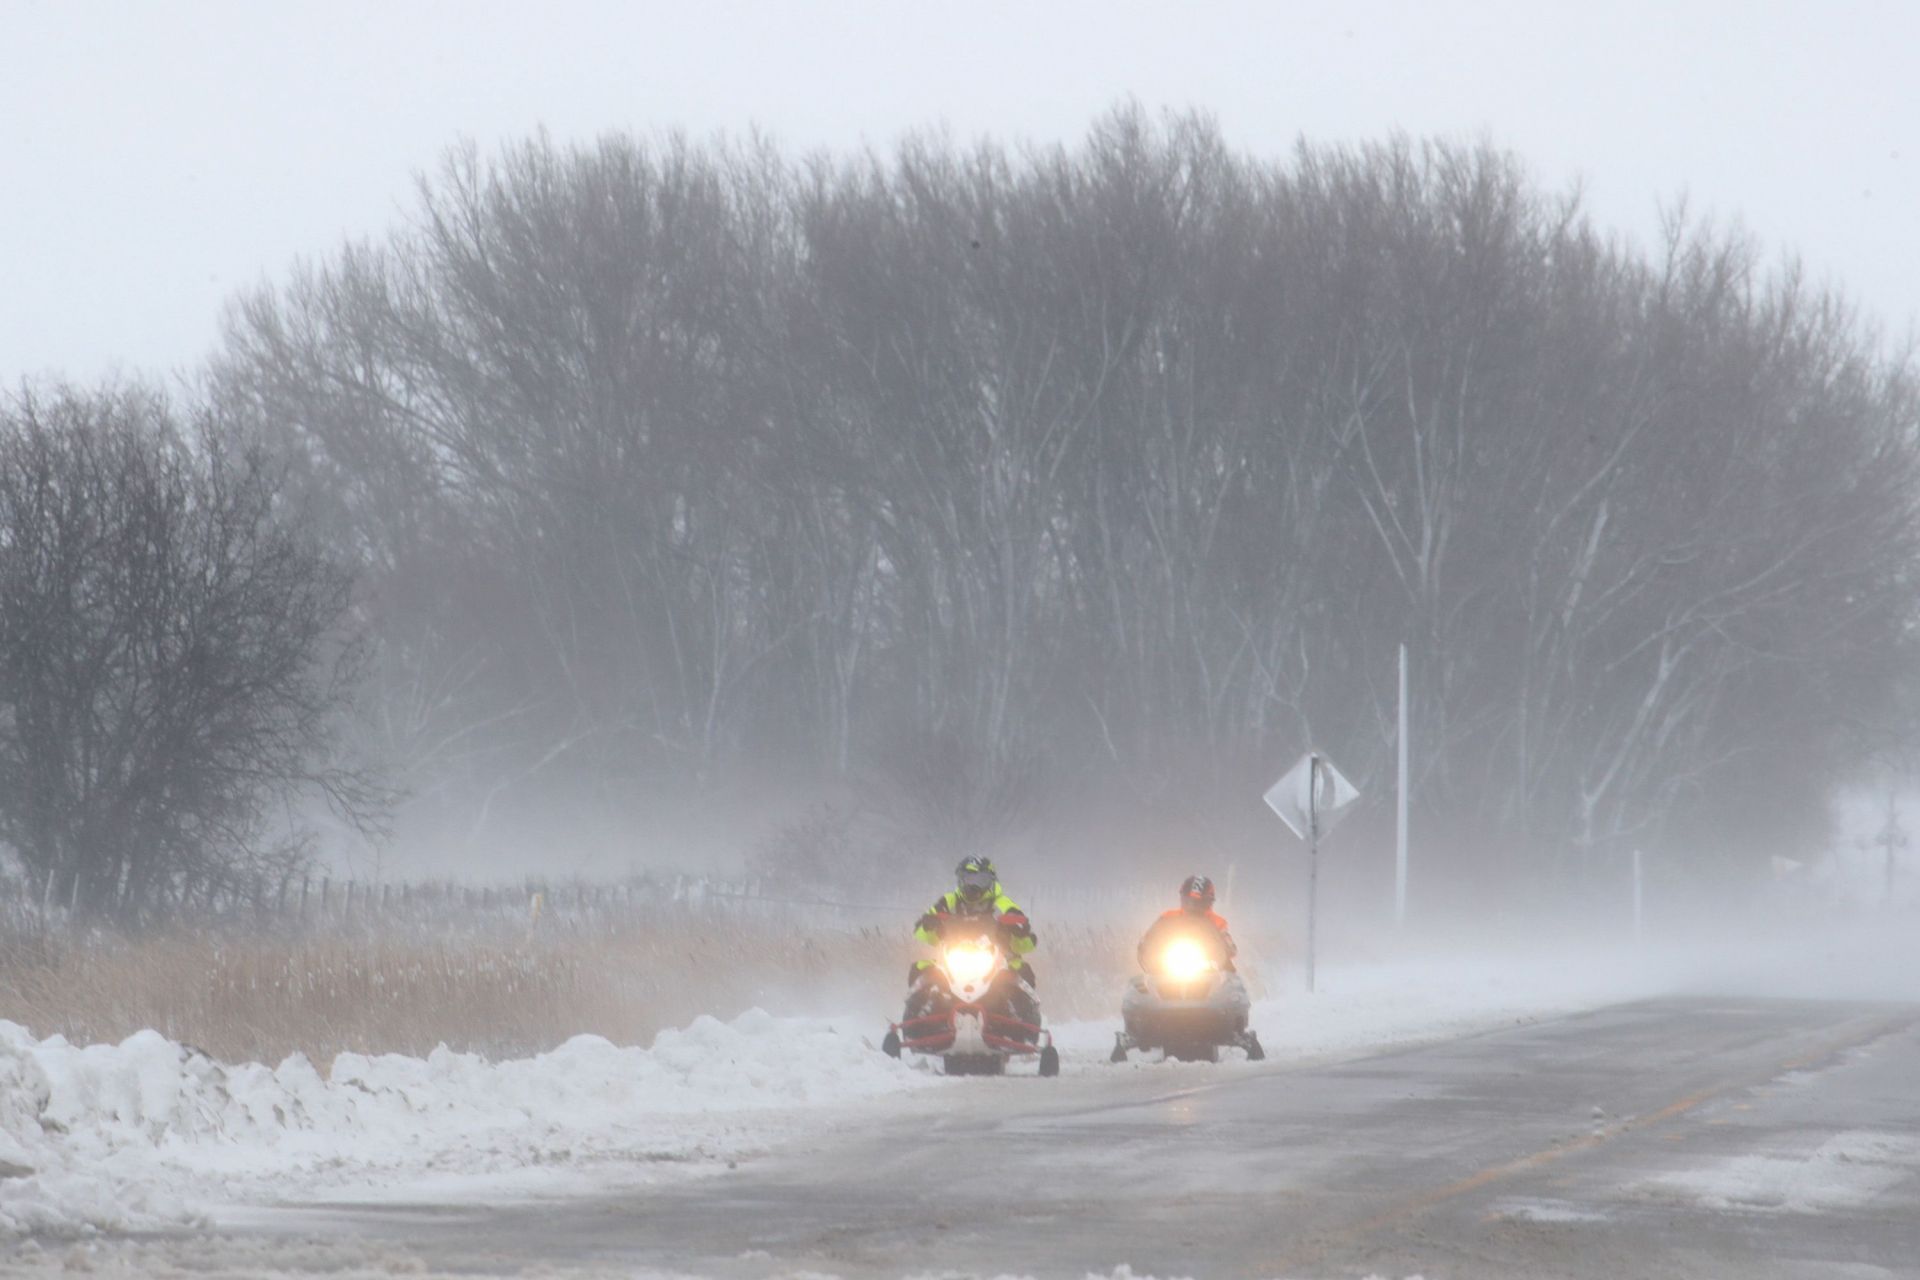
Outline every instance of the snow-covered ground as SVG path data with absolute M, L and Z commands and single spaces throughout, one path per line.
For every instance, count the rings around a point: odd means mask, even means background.
M 416 1257 L 386 1245 L 352 1241 L 309 1242 L 297 1245 L 284 1240 L 258 1241 L 211 1239 L 78 1244 L 46 1247 L 30 1242 L 5 1270 L 5 1274 L 38 1279 L 83 1273 L 97 1277 L 181 1280 L 309 1280 L 318 1275 L 330 1280 L 391 1280 L 400 1274 L 418 1280 L 439 1280 L 439 1274 L 422 1270 Z M 635 1269 L 629 1266 L 570 1263 L 563 1268 L 544 1268 L 533 1274 L 555 1280 L 690 1280 L 684 1274 Z M 1085 1280 L 1161 1280 L 1152 1274 L 1121 1266 L 1110 1271 L 1088 1272 Z M 1375 1274 L 1365 1280 L 1424 1280 L 1421 1275 L 1387 1277 Z M 834 1280 L 831 1276 L 798 1273 L 794 1280 Z M 470 1280 L 470 1273 L 459 1272 L 444 1280 Z M 1006 1275 L 994 1280 L 1029 1280 L 1022 1276 Z M 953 1280 L 928 1276 L 923 1280 Z
M 454 1192 L 467 1199 L 712 1170 L 776 1142 L 844 1120 L 849 1106 L 883 1095 L 945 1084 L 924 1066 L 894 1062 L 878 1053 L 858 1022 L 776 1018 L 755 1010 L 727 1024 L 706 1018 L 639 1049 L 584 1035 L 538 1057 L 496 1063 L 443 1049 L 427 1057 L 341 1055 L 324 1076 L 298 1055 L 275 1066 L 219 1063 L 150 1031 L 115 1045 L 77 1046 L 0 1021 L 0 1175 L 0 1231 L 57 1233 L 192 1223 L 224 1204 L 294 1199 Z M 1570 985 L 1563 973 L 1518 970 L 1513 964 L 1456 963 L 1329 969 L 1312 1001 L 1289 997 L 1263 1003 L 1256 1020 L 1277 1060 L 1322 1056 L 1464 1032 L 1649 990 L 1643 976 L 1615 973 L 1606 980 Z M 1106 1070 L 1115 1021 L 1064 1023 L 1055 1029 L 1069 1075 Z
M 1877 1196 L 1913 1178 L 1920 1169 L 1920 1138 L 1900 1132 L 1848 1131 L 1834 1135 L 1806 1153 L 1750 1154 L 1725 1159 L 1710 1167 L 1681 1170 L 1651 1181 L 1650 1188 L 1711 1207 L 1760 1212 L 1819 1213 L 1871 1205 Z
M 340 1055 L 324 1076 L 300 1055 L 273 1066 L 219 1063 L 148 1030 L 115 1045 L 75 1046 L 58 1037 L 36 1041 L 24 1028 L 0 1020 L 0 1232 L 124 1229 L 191 1223 L 220 1203 L 340 1195 L 362 1197 L 402 1185 L 417 1193 L 434 1180 L 459 1179 L 472 1190 L 510 1193 L 532 1176 L 545 1186 L 600 1168 L 630 1178 L 723 1166 L 855 1100 L 939 1083 L 877 1053 L 850 1029 L 819 1020 L 777 1019 L 756 1010 L 725 1024 L 710 1018 L 659 1036 L 650 1048 L 622 1047 L 585 1035 L 537 1057 L 495 1063 L 442 1049 L 426 1057 Z
M 0 1020 L 0 1233 L 55 1235 L 192 1225 L 233 1206 L 319 1199 L 507 1199 L 711 1172 L 784 1141 L 829 1130 L 906 1091 L 997 1085 L 944 1080 L 922 1064 L 893 1062 L 876 1051 L 873 1019 L 790 1019 L 753 1011 L 725 1024 L 706 1017 L 641 1049 L 582 1035 L 539 1057 L 497 1062 L 442 1049 L 426 1057 L 340 1055 L 324 1075 L 301 1056 L 273 1066 L 219 1063 L 150 1031 L 115 1045 L 76 1046 Z M 1273 1062 L 1308 1061 L 1463 1034 L 1676 989 L 1920 999 L 1915 930 L 1898 929 L 1790 945 L 1770 937 L 1748 945 L 1323 966 L 1316 995 L 1290 992 L 1256 1006 L 1255 1022 Z M 1117 1019 L 1058 1024 L 1066 1082 L 1104 1072 Z M 1205 1072 L 1205 1066 L 1136 1063 L 1131 1070 Z

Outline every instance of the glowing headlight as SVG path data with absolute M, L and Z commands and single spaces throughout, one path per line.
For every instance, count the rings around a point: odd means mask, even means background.
M 1162 970 L 1165 976 L 1180 981 L 1188 981 L 1200 976 L 1212 967 L 1212 963 L 1204 948 L 1197 942 L 1191 939 L 1177 939 L 1169 944 L 1162 955 Z
M 979 983 L 990 974 L 995 964 L 995 954 L 991 949 L 975 945 L 956 945 L 945 950 L 945 966 L 950 977 L 957 984 L 970 986 Z

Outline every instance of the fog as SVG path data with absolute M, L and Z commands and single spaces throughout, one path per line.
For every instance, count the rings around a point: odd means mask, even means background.
M 883 151 L 801 152 L 778 143 L 623 133 L 447 149 L 395 229 L 307 259 L 233 299 L 204 370 L 174 392 L 30 383 L 9 412 L 19 440 L 8 536 L 65 566 L 15 580 L 19 686 L 64 688 L 129 759 L 165 752 L 170 775 L 110 771 L 47 720 L 18 719 L 23 793 L 69 801 L 8 808 L 13 845 L 49 901 L 131 913 L 321 870 L 378 881 L 683 874 L 750 878 L 804 901 L 884 892 L 915 899 L 963 854 L 992 853 L 1032 883 L 1168 882 L 1199 861 L 1284 890 L 1300 861 L 1257 796 L 1303 750 L 1326 751 L 1363 793 L 1328 891 L 1378 897 L 1393 843 L 1398 653 L 1410 655 L 1409 806 L 1425 910 L 1517 913 L 1622 899 L 1634 856 L 1687 893 L 1742 900 L 1784 859 L 1810 865 L 1831 845 L 1838 791 L 1902 765 L 1909 736 L 1916 384 L 1849 302 L 1743 234 L 1675 210 L 1643 247 L 1500 148 L 1405 137 L 1251 153 L 1206 115 L 1118 103 L 1069 145 L 924 133 Z M 183 532 L 178 564 L 68 553 L 50 491 L 106 546 L 141 546 L 161 519 Z M 172 608 L 182 630 L 123 650 L 115 637 Z M 193 604 L 195 585 L 245 571 L 248 589 Z M 201 706 L 211 734 L 144 709 Z M 209 671 L 258 667 L 231 690 Z M 142 442 L 189 436 L 189 455 Z
M 0 1272 L 469 1274 L 612 1259 L 632 1274 L 1263 1274 L 1750 1274 L 1753 1258 L 1910 1267 L 1920 1181 L 1911 1081 L 1920 1057 L 1916 572 L 1920 557 L 1920 377 L 1912 356 L 1912 13 L 1633 4 L 1571 19 L 1508 6 L 1218 7 L 1207 22 L 1125 5 L 649 9 L 579 3 L 541 20 L 495 5 L 0 10 L 0 173 L 0 539 Z M 1350 781 L 1295 813 L 1268 788 L 1310 758 Z
M 0 8 L 0 44 L 18 56 L 0 86 L 0 171 L 7 174 L 0 238 L 23 247 L 0 267 L 12 305 L 0 310 L 0 380 L 60 372 L 89 379 L 115 367 L 157 373 L 196 366 L 217 338 L 218 310 L 231 293 L 391 224 L 409 202 L 411 177 L 457 136 L 495 147 L 544 126 L 564 141 L 590 141 L 604 130 L 770 131 L 795 149 L 889 146 L 908 130 L 944 123 L 957 135 L 1071 141 L 1118 98 L 1214 111 L 1237 145 L 1272 156 L 1303 136 L 1325 143 L 1376 139 L 1397 131 L 1513 147 L 1555 189 L 1579 181 L 1607 227 L 1654 244 L 1660 206 L 1688 195 L 1701 212 L 1744 222 L 1773 251 L 1800 254 L 1816 281 L 1844 283 L 1899 338 L 1912 328 L 1920 271 L 1907 249 L 1920 178 L 1906 130 L 1920 107 L 1908 52 L 1920 39 L 1911 6 L 1862 0 L 1826 8 L 1697 0 L 1681 8 L 1643 0 L 1575 12 L 1514 3 L 1211 4 L 1204 15 L 1115 2 L 975 3 L 962 14 L 910 14 L 888 4 L 682 6 L 569 0 L 533 14 L 514 4 L 334 3 L 69 6 L 22 1 Z
M 118 910 L 148 873 L 172 892 L 315 871 L 374 880 L 712 874 L 846 896 L 849 884 L 914 896 L 965 851 L 993 850 L 1040 882 L 1166 879 L 1197 859 L 1291 885 L 1299 859 L 1256 796 L 1308 746 L 1327 751 L 1364 791 L 1327 890 L 1377 902 L 1391 874 L 1396 653 L 1411 652 L 1414 843 L 1426 910 L 1618 900 L 1636 850 L 1657 875 L 1706 895 L 1759 893 L 1779 859 L 1814 866 L 1840 842 L 1838 797 L 1906 768 L 1913 397 L 1900 345 L 1916 291 L 1899 248 L 1912 176 L 1892 127 L 1909 114 L 1897 13 L 1620 9 L 1574 26 L 1518 10 L 1240 11 L 1182 25 L 1141 10 L 982 10 L 928 42 L 899 18 L 595 9 L 532 27 L 487 7 L 374 15 L 209 7 L 95 22 L 32 6 L 5 15 L 10 44 L 33 53 L 9 84 L 12 255 L 7 368 L 28 376 L 8 422 L 221 438 L 246 454 L 284 535 L 317 546 L 354 592 L 329 631 L 328 684 L 283 689 L 313 717 L 251 723 L 285 754 L 262 790 L 192 783 L 225 806 L 209 856 L 134 852 L 210 843 L 180 816 L 82 821 L 77 800 L 13 822 L 13 844 L 45 897 Z M 821 94 L 820 66 L 867 66 Z M 118 739 L 160 749 L 130 713 Z

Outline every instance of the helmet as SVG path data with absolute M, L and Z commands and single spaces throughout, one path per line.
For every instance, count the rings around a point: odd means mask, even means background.
M 1187 911 L 1196 913 L 1208 911 L 1212 908 L 1216 898 L 1214 883 L 1207 876 L 1196 875 L 1186 878 L 1180 889 L 1181 907 Z
M 957 887 L 960 899 L 965 903 L 977 905 L 986 901 L 992 893 L 997 883 L 997 873 L 991 859 L 983 857 L 969 857 L 956 866 Z

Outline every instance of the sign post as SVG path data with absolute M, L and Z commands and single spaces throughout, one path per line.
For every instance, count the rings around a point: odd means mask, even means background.
M 1319 955 L 1319 795 L 1319 756 L 1314 754 L 1308 758 L 1308 995 L 1313 994 L 1313 958 Z
M 1310 751 L 1265 792 L 1264 801 L 1298 837 L 1309 842 L 1309 880 L 1306 973 L 1308 993 L 1314 992 L 1317 949 L 1317 900 L 1318 846 L 1320 837 L 1336 824 L 1359 798 L 1359 792 L 1338 771 L 1329 759 L 1317 751 Z

